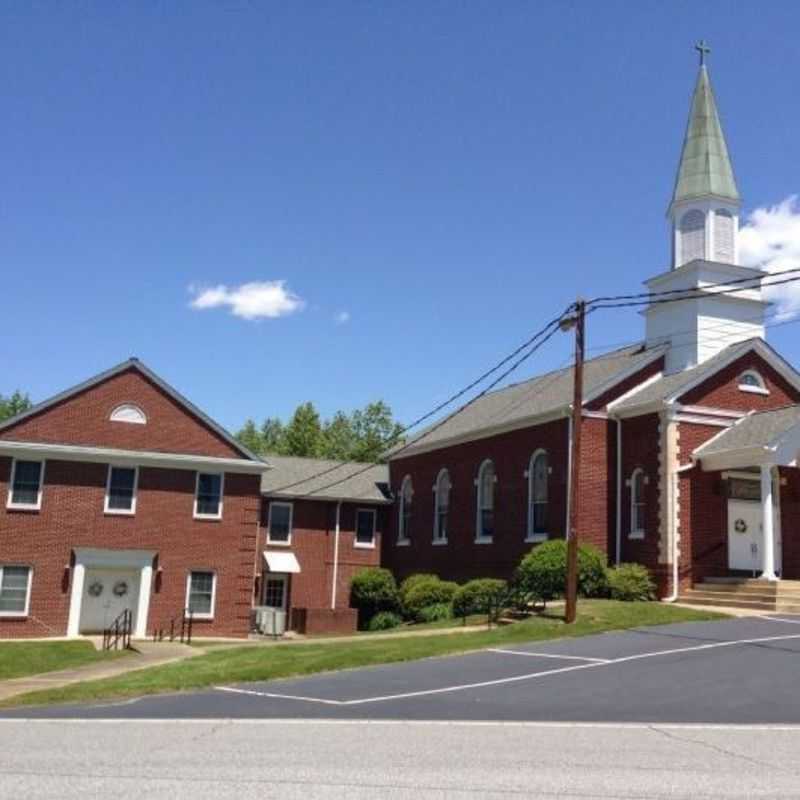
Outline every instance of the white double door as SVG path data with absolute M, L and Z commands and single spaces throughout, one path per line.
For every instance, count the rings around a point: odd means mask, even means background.
M 730 569 L 761 573 L 764 565 L 763 507 L 759 501 L 728 499 L 728 560 Z M 781 563 L 781 545 L 779 531 L 779 526 L 775 525 L 775 567 L 779 572 Z
M 140 571 L 125 569 L 103 569 L 93 568 L 86 570 L 81 605 L 79 631 L 83 634 L 101 632 L 112 624 L 117 617 L 127 608 L 132 614 L 132 626 L 135 630 L 140 580 Z

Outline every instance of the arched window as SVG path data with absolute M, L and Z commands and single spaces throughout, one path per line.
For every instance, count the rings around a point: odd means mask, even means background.
M 533 541 L 547 538 L 548 532 L 549 476 L 550 471 L 548 453 L 544 450 L 538 450 L 532 456 L 529 464 L 528 477 L 528 495 L 529 499 L 528 516 L 528 539 Z
M 716 209 L 714 219 L 714 259 L 719 262 L 726 263 L 734 263 L 735 253 L 735 227 L 734 218 L 731 212 L 726 209 Z
M 413 487 L 412 480 L 410 475 L 406 475 L 403 480 L 400 493 L 399 501 L 398 536 L 398 543 L 409 543 L 411 536 L 412 503 L 413 499 Z
M 763 394 L 769 393 L 763 378 L 757 370 L 746 370 L 746 371 L 740 375 L 738 382 L 738 388 L 742 391 Z
M 476 541 L 491 541 L 494 533 L 494 518 L 496 471 L 492 461 L 488 459 L 481 463 L 476 483 L 477 487 L 477 504 Z
M 680 235 L 680 264 L 682 265 L 697 259 L 705 259 L 705 216 L 703 212 L 695 208 L 686 212 L 681 219 L 679 227 Z
M 644 470 L 640 468 L 636 468 L 633 472 L 630 479 L 631 503 L 631 525 L 630 536 L 633 538 L 643 538 L 645 531 L 645 511 L 646 507 L 645 498 L 645 488 L 646 480 Z
M 439 471 L 434 489 L 435 493 L 435 507 L 433 540 L 437 543 L 446 543 L 448 532 L 448 520 L 450 497 L 450 493 L 452 485 L 450 479 L 447 469 L 444 468 Z
M 110 421 L 127 423 L 132 424 L 147 424 L 147 418 L 143 410 L 138 406 L 132 403 L 124 403 L 114 408 L 109 416 Z

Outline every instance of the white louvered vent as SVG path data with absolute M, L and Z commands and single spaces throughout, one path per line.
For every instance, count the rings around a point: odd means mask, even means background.
M 715 212 L 714 223 L 714 260 L 723 263 L 734 263 L 735 250 L 734 243 L 734 219 L 732 214 L 726 209 L 717 209 Z
M 679 266 L 697 259 L 705 259 L 705 216 L 703 212 L 696 209 L 692 209 L 682 216 L 680 223 L 680 259 Z

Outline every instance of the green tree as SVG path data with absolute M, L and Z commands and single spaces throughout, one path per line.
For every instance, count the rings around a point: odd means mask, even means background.
M 295 456 L 318 457 L 322 450 L 322 427 L 319 414 L 311 402 L 306 402 L 297 407 L 292 418 L 285 429 L 285 439 L 286 453 Z
M 363 410 L 356 410 L 352 416 L 352 424 L 356 445 L 351 456 L 352 460 L 368 462 L 378 461 L 386 450 L 399 442 L 402 434 L 402 426 L 393 419 L 391 408 L 383 400 L 368 404 Z
M 18 390 L 8 397 L 0 395 L 0 421 L 8 419 L 32 407 L 32 403 L 27 395 Z
M 350 460 L 355 449 L 356 442 L 351 419 L 345 412 L 338 411 L 331 420 L 326 421 L 323 426 L 322 437 L 322 455 L 326 458 L 340 460 Z
M 286 428 L 280 419 L 276 418 L 266 418 L 262 424 L 260 433 L 263 445 L 263 452 L 275 454 L 284 454 L 286 451 Z
M 236 437 L 239 442 L 253 453 L 260 454 L 264 453 L 264 441 L 253 419 L 249 418 L 241 429 L 236 433 Z

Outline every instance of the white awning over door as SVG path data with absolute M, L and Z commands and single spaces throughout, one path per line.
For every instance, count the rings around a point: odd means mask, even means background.
M 267 567 L 270 572 L 281 573 L 300 573 L 301 569 L 298 561 L 295 555 L 291 552 L 273 551 L 266 550 L 263 554 Z

